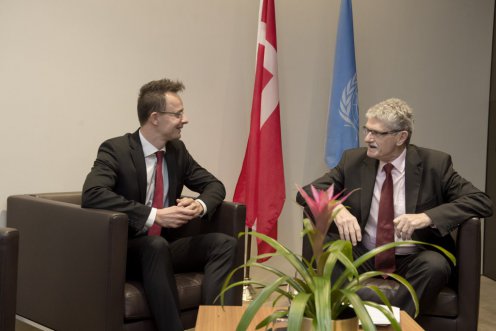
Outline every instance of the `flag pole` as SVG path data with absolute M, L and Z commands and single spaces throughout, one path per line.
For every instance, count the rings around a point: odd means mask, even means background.
M 277 238 L 277 221 L 283 207 L 285 198 L 285 189 L 280 122 L 280 110 L 278 90 L 276 29 L 274 0 L 261 0 L 260 5 L 257 44 L 255 75 L 248 142 L 242 167 L 233 197 L 233 201 L 244 203 L 246 207 L 246 223 L 249 228 L 246 232 L 254 230 L 275 239 Z M 273 247 L 264 241 L 256 240 L 258 255 L 266 254 L 274 251 Z M 248 238 L 245 242 L 247 247 L 245 251 L 246 261 L 250 260 L 252 239 Z M 250 268 L 246 268 L 245 280 L 250 280 Z M 249 300 L 252 287 L 247 286 L 246 297 Z M 270 256 L 257 261 L 264 263 Z
M 329 168 L 334 168 L 338 163 L 344 150 L 358 147 L 359 143 L 358 124 L 359 124 L 358 105 L 358 91 L 355 55 L 353 22 L 352 5 L 352 0 L 341 0 L 340 13 L 338 24 L 331 90 L 329 103 L 326 146 L 325 149 L 325 156 L 326 162 Z
M 245 250 L 244 261 L 245 265 L 247 261 L 251 258 L 251 248 L 252 236 L 248 234 L 253 230 L 251 228 L 245 225 Z M 243 286 L 242 301 L 247 302 L 253 301 L 255 294 L 255 290 L 251 284 L 246 284 Z M 246 281 L 251 281 L 250 274 L 250 266 L 245 266 L 245 270 L 244 279 Z

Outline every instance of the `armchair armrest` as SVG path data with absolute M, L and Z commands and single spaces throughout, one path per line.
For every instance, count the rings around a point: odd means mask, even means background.
M 246 213 L 246 207 L 242 204 L 224 201 L 218 208 L 213 216 L 212 231 L 224 233 L 235 237 L 238 241 L 236 254 L 235 267 L 242 265 L 244 263 L 245 253 L 245 242 L 246 236 L 238 237 L 239 233 L 245 231 Z M 242 305 L 242 291 L 243 289 L 240 285 L 230 290 L 231 303 L 235 305 Z M 232 282 L 238 282 L 242 280 L 244 276 L 244 270 L 240 270 L 232 277 Z
M 124 307 L 123 301 L 127 237 L 127 218 L 125 214 L 101 210 L 85 209 L 73 203 L 57 201 L 56 195 L 50 196 L 19 195 L 9 197 L 7 201 L 7 225 L 18 228 L 20 233 L 17 310 L 19 315 L 56 330 L 70 330 L 76 325 L 82 330 L 122 330 Z M 66 201 L 78 201 L 76 194 Z
M 224 201 L 217 209 L 213 217 L 212 227 L 212 231 L 224 233 L 232 236 L 237 238 L 240 232 L 245 231 L 245 226 L 246 210 L 245 205 L 237 203 L 232 202 Z
M 212 217 L 210 231 L 224 233 L 232 236 L 236 238 L 238 242 L 237 245 L 235 267 L 242 265 L 244 263 L 245 253 L 245 240 L 246 236 L 238 237 L 239 233 L 245 231 L 246 209 L 245 205 L 232 202 L 224 201 L 217 209 Z M 227 302 L 234 305 L 242 305 L 242 292 L 243 288 L 241 286 L 237 286 L 229 291 L 226 297 Z M 244 270 L 240 270 L 232 277 L 232 282 L 238 282 L 242 280 L 244 276 Z
M 0 330 L 10 331 L 14 331 L 15 327 L 15 309 L 16 301 L 17 279 L 18 255 L 19 233 L 16 229 L 8 228 L 0 228 Z
M 476 330 L 479 310 L 481 266 L 481 222 L 479 218 L 471 218 L 461 224 L 458 229 L 457 238 L 457 254 L 458 286 L 458 316 L 457 329 L 462 330 Z

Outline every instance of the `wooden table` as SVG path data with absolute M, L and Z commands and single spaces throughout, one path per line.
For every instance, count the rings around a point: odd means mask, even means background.
M 245 307 L 237 306 L 224 306 L 223 308 L 220 306 L 200 306 L 196 324 L 195 331 L 234 331 L 244 311 Z M 401 310 L 400 317 L 400 323 L 403 331 L 420 331 L 424 330 L 405 312 Z M 255 326 L 265 317 L 269 315 L 274 310 L 279 308 L 267 307 L 262 307 L 255 316 L 248 330 L 255 330 Z M 394 330 L 389 326 L 385 327 L 378 327 L 377 330 Z

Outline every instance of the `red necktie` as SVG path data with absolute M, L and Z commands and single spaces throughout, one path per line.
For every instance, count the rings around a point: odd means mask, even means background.
M 387 163 L 383 168 L 386 174 L 386 177 L 381 190 L 381 194 L 379 203 L 378 220 L 376 238 L 376 247 L 395 241 L 394 232 L 394 226 L 393 222 L 394 216 L 393 185 L 392 175 L 391 172 L 394 167 L 391 163 Z M 395 251 L 393 248 L 388 250 L 375 256 L 375 266 L 376 270 L 387 272 L 395 272 Z
M 159 209 L 163 207 L 164 196 L 164 192 L 163 171 L 162 173 L 163 163 L 164 151 L 157 151 L 155 154 L 157 158 L 157 162 L 155 172 L 155 179 L 154 194 L 153 198 L 152 207 Z M 161 235 L 161 226 L 155 223 L 148 230 L 148 236 L 157 235 Z

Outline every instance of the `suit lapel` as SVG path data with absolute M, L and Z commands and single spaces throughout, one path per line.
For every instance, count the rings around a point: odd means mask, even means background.
M 176 166 L 176 162 L 173 161 L 177 159 L 177 152 L 174 147 L 171 143 L 167 143 L 166 146 L 165 160 L 167 165 L 168 173 L 169 186 L 168 195 L 170 205 L 175 205 L 177 197 L 176 194 L 177 181 L 174 180 L 174 174 L 178 173 Z
M 361 195 L 361 221 L 365 224 L 369 216 L 372 198 L 375 181 L 376 177 L 377 169 L 379 163 L 377 160 L 365 157 L 362 164 L 361 171 L 362 194 Z
M 140 140 L 138 130 L 131 135 L 130 140 L 130 146 L 131 156 L 137 175 L 137 184 L 139 192 L 140 200 L 143 204 L 146 199 L 146 191 L 147 179 L 145 159 L 144 157 L 143 150 Z
M 416 213 L 416 207 L 420 190 L 420 186 L 423 169 L 422 163 L 417 151 L 414 146 L 408 146 L 407 151 L 405 165 L 405 203 L 406 213 Z

